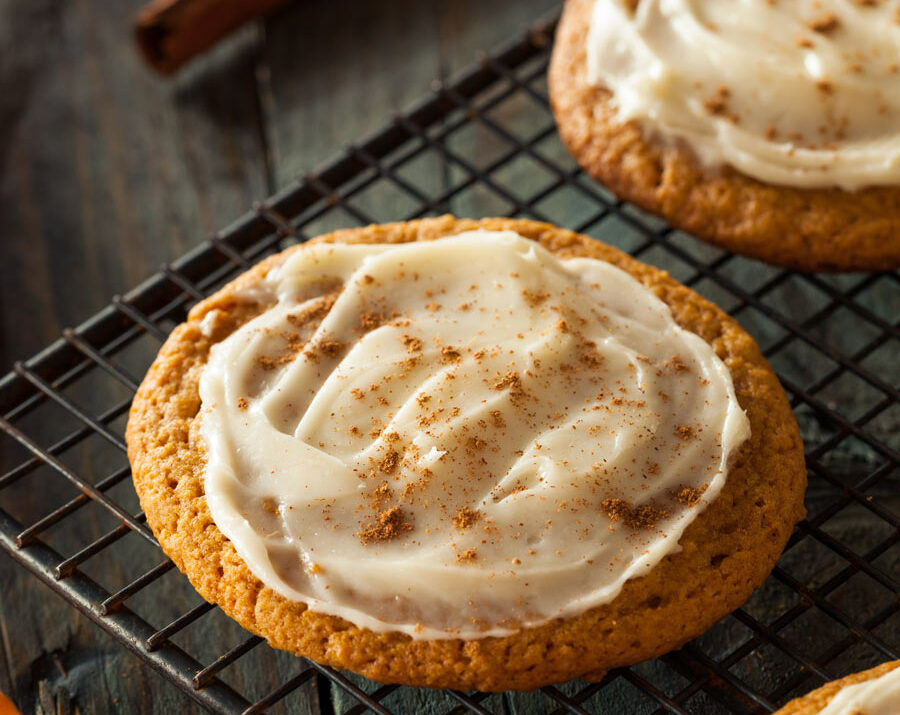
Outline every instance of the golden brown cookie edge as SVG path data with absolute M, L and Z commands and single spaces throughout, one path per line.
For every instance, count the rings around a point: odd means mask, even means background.
M 720 169 L 701 167 L 687 146 L 661 142 L 643 132 L 636 122 L 621 123 L 616 118 L 609 91 L 591 85 L 586 81 L 585 46 L 593 0 L 567 0 L 558 28 L 548 75 L 551 105 L 563 143 L 586 172 L 620 197 L 664 218 L 672 225 L 719 247 L 770 263 L 809 272 L 868 270 L 891 270 L 900 267 L 900 187 L 873 187 L 851 192 L 835 189 L 807 189 L 767 185 L 727 167 Z
M 773 715 L 815 715 L 831 701 L 843 687 L 863 682 L 882 676 L 900 666 L 900 660 L 885 663 L 870 669 L 851 674 L 842 678 L 827 683 L 821 687 L 791 701 Z

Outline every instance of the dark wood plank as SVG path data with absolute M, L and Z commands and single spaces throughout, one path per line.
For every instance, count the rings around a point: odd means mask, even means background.
M 554 0 L 527 0 L 499 2 L 420 0 L 399 0 L 391 3 L 359 2 L 352 0 L 310 0 L 284 9 L 266 23 L 266 41 L 261 66 L 266 81 L 262 85 L 267 133 L 271 140 L 276 180 L 279 186 L 320 164 L 346 143 L 353 142 L 423 95 L 432 80 L 446 77 L 473 62 L 477 50 L 486 50 L 516 35 L 558 3 Z
M 444 78 L 469 63 L 475 50 L 494 46 L 558 3 L 548 0 L 494 2 L 421 0 L 305 0 L 244 31 L 169 83 L 143 69 L 132 48 L 127 26 L 138 2 L 15 0 L 0 6 L 0 44 L 17 49 L 0 60 L 0 370 L 28 355 L 106 303 L 112 293 L 125 290 L 272 191 L 333 155 L 341 146 L 380 126 L 388 115 L 421 96 L 433 78 Z M 6 559 L 0 560 L 0 690 L 12 693 L 25 712 L 196 711 L 190 701 Z M 296 659 L 260 646 L 227 673 L 231 683 L 240 691 L 261 697 L 298 671 Z M 198 602 L 185 580 L 173 573 L 133 601 L 137 610 L 158 626 Z M 144 546 L 124 542 L 111 562 L 99 558 L 86 566 L 110 588 L 117 588 L 159 560 Z M 183 638 L 184 646 L 207 660 L 245 637 L 227 618 L 213 611 Z M 44 473 L 0 497 L 34 519 L 72 495 Z M 412 206 L 403 191 L 384 183 L 354 200 L 358 208 L 377 221 L 401 218 Z M 462 170 L 433 155 L 404 169 L 404 177 L 434 196 L 461 177 Z M 67 552 L 110 528 L 111 520 L 94 508 L 48 536 Z M 870 449 L 848 440 L 826 457 L 828 468 L 853 481 L 879 463 Z M 94 480 L 121 466 L 123 456 L 92 441 L 65 456 L 83 474 Z M 794 347 L 775 357 L 776 367 L 801 384 L 832 367 L 823 354 Z M 792 281 L 769 299 L 800 322 L 822 304 L 821 295 L 800 280 Z M 520 158 L 499 171 L 496 178 L 525 197 L 546 185 L 549 175 L 531 160 Z M 812 326 L 814 335 L 850 354 L 859 343 L 858 319 L 847 312 Z M 560 192 L 539 207 L 552 220 L 572 228 L 589 216 L 588 203 L 576 192 Z M 472 126 L 447 144 L 475 163 L 503 145 L 488 128 Z M 401 713 L 449 710 L 449 695 L 403 688 L 390 696 L 389 705 Z M 495 118 L 524 135 L 546 125 L 548 119 L 522 98 L 498 108 Z M 822 395 L 851 416 L 872 404 L 872 391 L 844 379 Z M 509 211 L 508 203 L 482 188 L 454 199 L 449 208 L 470 216 Z M 835 536 L 862 547 L 872 535 L 871 520 L 855 512 L 828 525 Z M 72 396 L 94 413 L 125 393 L 88 378 Z M 543 695 L 496 696 L 490 704 L 497 712 L 538 713 L 554 707 Z M 733 261 L 721 270 L 741 286 L 756 286 L 776 271 L 748 261 Z M 806 440 L 813 445 L 828 437 L 829 424 L 803 405 L 797 411 Z M 626 249 L 638 245 L 639 237 L 615 219 L 591 232 Z M 885 283 L 869 293 L 872 309 L 892 321 L 900 295 Z M 44 442 L 72 423 L 50 410 L 28 423 Z M 741 320 L 765 345 L 782 332 L 756 311 L 744 311 Z M 309 685 L 292 694 L 280 711 L 319 712 L 318 693 Z M 896 415 L 890 410 L 867 425 L 881 440 L 897 445 Z M 659 248 L 643 256 L 685 280 L 694 272 Z M 887 381 L 897 376 L 896 355 L 882 350 L 867 364 Z M 129 356 L 138 374 L 157 346 L 149 339 Z M 735 298 L 707 280 L 696 287 L 727 307 Z M 718 254 L 691 238 L 675 237 L 691 254 L 708 259 Z M 765 622 L 777 601 L 764 593 L 749 606 Z M 810 493 L 810 506 L 830 502 L 836 491 L 818 484 Z M 896 510 L 894 481 L 874 491 L 875 497 Z M 567 160 L 561 146 L 551 137 L 540 149 L 550 159 Z M 793 570 L 814 559 L 800 548 L 783 561 Z M 337 212 L 314 229 L 353 224 L 353 218 Z M 339 712 L 353 701 L 331 688 L 328 706 Z M 631 703 L 626 688 L 610 689 L 605 703 Z M 881 561 L 884 571 L 897 573 L 896 548 Z M 0 438 L 0 465 L 18 457 Z M 115 497 L 137 508 L 125 484 Z M 868 589 L 845 598 L 873 599 Z M 896 624 L 882 633 L 896 643 Z
M 58 336 L 63 326 L 75 324 L 106 304 L 112 294 L 129 288 L 203 237 L 242 213 L 253 200 L 267 195 L 270 187 L 258 109 L 254 68 L 258 36 L 252 26 L 172 82 L 162 81 L 143 67 L 132 46 L 129 23 L 141 0 L 114 3 L 80 0 L 70 3 L 16 1 L 0 5 L 0 43 L 7 49 L 0 67 L 0 143 L 3 159 L 0 181 L 0 367 L 4 371 Z M 26 712 L 190 712 L 196 710 L 191 701 L 4 557 L 0 561 L 0 687 Z M 49 500 L 61 501 L 73 496 L 58 480 L 45 482 L 48 489 L 22 489 L 2 494 L 4 508 L 37 516 L 47 512 Z M 92 442 L 67 454 L 82 475 L 94 481 L 122 462 Z M 84 544 L 110 527 L 101 515 L 85 511 L 64 535 L 73 544 Z M 123 563 L 104 563 L 112 588 L 134 575 L 130 562 L 146 563 L 133 544 L 123 542 L 118 552 Z M 80 389 L 75 396 L 88 412 L 97 412 L 110 396 Z M 44 443 L 58 431 L 60 419 L 50 416 L 45 425 L 30 423 L 31 433 Z M 168 612 L 149 603 L 143 610 L 152 622 Z M 4 438 L 1 445 L 7 464 L 17 457 Z M 210 637 L 219 638 L 224 629 L 215 627 Z

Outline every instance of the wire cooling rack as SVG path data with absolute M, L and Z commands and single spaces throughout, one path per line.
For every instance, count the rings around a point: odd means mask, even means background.
M 554 22 L 548 22 L 479 62 L 454 81 L 435 85 L 427 98 L 320 170 L 301 179 L 124 296 L 32 358 L 17 365 L 0 383 L 0 455 L 0 544 L 15 560 L 206 708 L 219 712 L 446 712 L 763 713 L 831 678 L 900 656 L 900 490 L 897 479 L 900 414 L 898 332 L 900 280 L 896 274 L 804 275 L 762 265 L 709 247 L 620 202 L 581 173 L 559 144 L 548 105 L 545 77 Z M 598 683 L 577 681 L 531 693 L 482 694 L 383 686 L 272 650 L 201 600 L 160 551 L 144 520 L 131 486 L 122 436 L 131 396 L 160 343 L 192 304 L 262 257 L 315 234 L 339 227 L 447 212 L 463 215 L 510 215 L 547 220 L 598 237 L 666 270 L 728 310 L 757 338 L 787 389 L 807 445 L 809 518 L 799 525 L 773 574 L 747 604 L 697 640 L 658 660 L 611 672 Z

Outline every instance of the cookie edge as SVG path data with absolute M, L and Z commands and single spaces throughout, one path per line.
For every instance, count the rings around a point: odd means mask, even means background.
M 399 242 L 407 240 L 428 240 L 477 228 L 516 230 L 562 255 L 602 254 L 602 258 L 628 271 L 670 305 L 678 322 L 689 329 L 698 316 L 707 316 L 707 342 L 735 340 L 739 351 L 723 356 L 748 380 L 755 383 L 765 398 L 764 414 L 751 415 L 772 439 L 750 438 L 757 448 L 776 451 L 768 458 L 743 453 L 717 502 L 733 497 L 745 472 L 781 467 L 793 479 L 778 490 L 773 523 L 760 522 L 752 548 L 731 552 L 693 584 L 682 581 L 671 600 L 653 609 L 654 593 L 642 598 L 639 587 L 654 574 L 630 581 L 616 600 L 573 619 L 558 620 L 502 639 L 415 641 L 400 633 L 376 633 L 356 627 L 336 617 L 310 612 L 304 604 L 287 601 L 256 579 L 212 521 L 202 491 L 202 471 L 186 482 L 171 470 L 184 468 L 187 455 L 177 447 L 203 451 L 189 425 L 200 406 L 195 384 L 203 362 L 183 363 L 204 340 L 199 322 L 214 309 L 239 315 L 234 292 L 262 278 L 300 245 L 265 260 L 192 309 L 187 322 L 177 327 L 163 347 L 134 398 L 126 433 L 135 486 L 150 526 L 163 548 L 206 600 L 217 603 L 245 628 L 268 639 L 272 645 L 336 667 L 352 670 L 379 682 L 486 690 L 529 689 L 591 672 L 641 661 L 669 651 L 703 632 L 717 620 L 740 605 L 767 576 L 781 552 L 796 521 L 802 518 L 805 471 L 799 433 L 782 388 L 751 338 L 718 308 L 663 273 L 599 242 L 553 226 L 529 221 L 494 219 L 476 221 L 441 218 L 339 231 L 313 240 L 320 242 Z M 673 630 L 679 603 L 694 615 Z M 640 639 L 624 643 L 624 631 L 640 634 Z M 151 445 L 164 424 L 165 443 Z M 603 649 L 584 640 L 603 641 Z M 215 334 L 209 345 L 225 337 Z M 697 521 L 715 510 L 712 505 Z M 228 332 L 242 323 L 239 318 Z
M 808 272 L 867 271 L 891 270 L 900 267 L 900 186 L 871 187 L 852 192 L 836 189 L 807 189 L 765 184 L 728 167 L 708 168 L 701 166 L 690 149 L 682 143 L 665 143 L 645 133 L 636 122 L 620 123 L 615 117 L 610 91 L 587 84 L 584 49 L 593 0 L 566 0 L 556 37 L 548 74 L 551 106 L 563 144 L 589 175 L 621 198 L 631 202 L 704 241 L 765 262 Z

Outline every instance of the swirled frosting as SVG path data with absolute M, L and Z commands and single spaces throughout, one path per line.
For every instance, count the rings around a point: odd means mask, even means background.
M 900 710 L 900 666 L 876 678 L 844 687 L 838 693 L 829 703 L 826 707 L 819 711 L 819 715 L 896 715 Z
M 727 164 L 752 177 L 768 183 L 804 187 L 837 187 L 852 190 L 869 185 L 900 185 L 900 1 L 894 0 L 642 0 L 595 0 L 587 44 L 587 81 L 610 88 L 621 120 L 636 119 L 662 139 L 683 139 L 705 165 Z
M 475 637 L 506 634 L 518 627 L 578 613 L 615 597 L 626 580 L 646 573 L 677 546 L 681 533 L 724 486 L 729 456 L 749 435 L 749 422 L 737 402 L 729 372 L 705 341 L 676 325 L 667 306 L 626 273 L 602 261 L 585 258 L 560 259 L 517 233 L 479 230 L 435 241 L 395 245 L 308 245 L 292 254 L 248 299 L 268 294 L 269 308 L 213 347 L 200 381 L 202 438 L 206 446 L 205 493 L 213 518 L 255 575 L 280 594 L 372 630 L 405 632 L 417 638 Z

